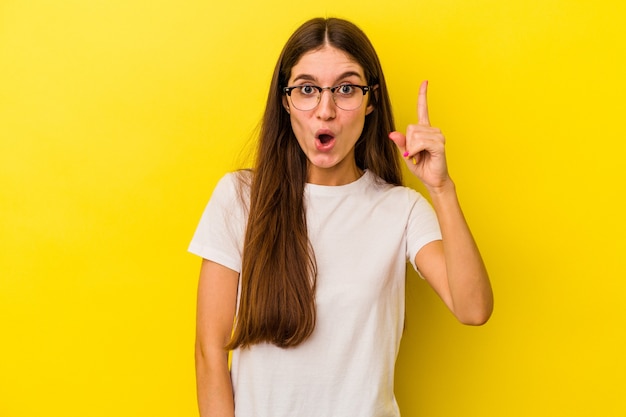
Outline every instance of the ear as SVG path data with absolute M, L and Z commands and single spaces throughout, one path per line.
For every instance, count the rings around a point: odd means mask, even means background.
M 287 97 L 285 96 L 287 95 L 283 95 L 282 100 L 283 107 L 284 107 L 288 114 L 290 113 L 290 109 Z
M 366 113 L 364 114 L 368 115 L 374 110 L 375 106 L 375 104 L 378 100 L 378 85 L 374 85 L 376 86 L 373 86 L 369 93 L 370 95 L 368 98 L 368 105 L 366 109 Z

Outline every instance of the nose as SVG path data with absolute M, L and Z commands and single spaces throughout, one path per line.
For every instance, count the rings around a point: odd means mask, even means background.
M 323 89 L 320 96 L 320 101 L 316 109 L 316 113 L 317 117 L 323 120 L 328 120 L 334 118 L 336 114 L 336 105 L 333 98 L 332 93 L 329 89 Z

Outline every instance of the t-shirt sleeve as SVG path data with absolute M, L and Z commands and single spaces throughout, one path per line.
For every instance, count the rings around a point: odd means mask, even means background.
M 227 267 L 237 272 L 241 272 L 241 263 L 243 248 L 243 244 L 246 221 L 244 202 L 239 194 L 236 174 L 226 174 L 218 183 L 204 211 L 188 248 L 189 252 Z
M 415 270 L 420 273 L 415 263 L 415 256 L 423 246 L 433 241 L 442 239 L 441 233 L 438 221 L 434 210 L 426 198 L 412 189 L 410 194 L 413 194 L 413 205 L 409 216 L 407 228 L 407 257 Z

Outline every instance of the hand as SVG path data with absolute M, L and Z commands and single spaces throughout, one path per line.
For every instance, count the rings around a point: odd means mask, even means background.
M 420 87 L 418 98 L 417 111 L 418 123 L 407 126 L 406 135 L 396 131 L 390 133 L 389 138 L 396 143 L 407 163 L 409 170 L 418 177 L 431 192 L 444 186 L 451 181 L 448 173 L 445 155 L 445 138 L 440 129 L 430 126 L 427 99 L 427 93 L 428 81 L 423 81 Z

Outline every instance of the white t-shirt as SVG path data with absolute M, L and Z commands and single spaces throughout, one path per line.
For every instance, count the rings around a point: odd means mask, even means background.
M 414 265 L 415 254 L 426 244 L 442 238 L 436 216 L 426 199 L 410 188 L 388 185 L 367 170 L 358 181 L 342 186 L 305 185 L 305 200 L 308 231 L 318 268 L 316 296 L 317 321 L 315 329 L 309 339 L 294 348 L 279 348 L 270 344 L 258 344 L 246 349 L 238 349 L 233 352 L 231 374 L 235 398 L 235 416 L 240 417 L 396 417 L 400 415 L 393 391 L 394 368 L 404 324 L 406 259 Z M 228 174 L 219 182 L 203 215 L 189 248 L 190 252 L 240 272 L 244 234 L 246 225 L 246 207 L 238 196 L 236 174 Z

